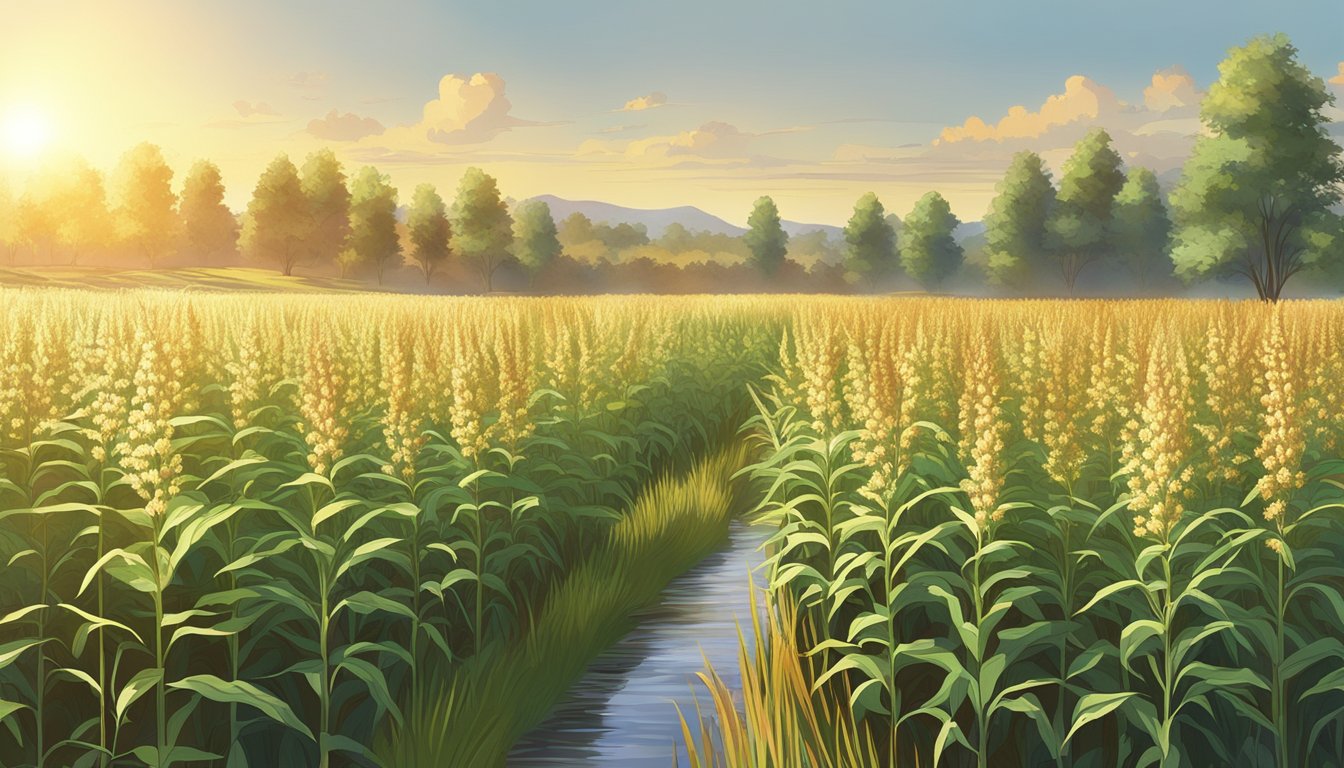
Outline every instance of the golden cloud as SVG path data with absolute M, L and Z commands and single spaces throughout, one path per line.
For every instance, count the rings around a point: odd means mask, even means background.
M 627 101 L 620 111 L 641 111 L 655 108 L 663 106 L 667 104 L 667 97 L 664 93 L 657 91 L 652 92 L 652 93 Z
M 991 126 L 978 116 L 969 117 L 961 126 L 945 127 L 936 143 L 954 143 L 964 141 L 984 141 L 1040 137 L 1052 128 L 1082 120 L 1093 120 L 1120 110 L 1123 106 L 1111 90 L 1082 75 L 1076 75 L 1066 79 L 1064 93 L 1049 96 L 1038 111 L 1032 112 L 1022 105 L 1010 107 L 1007 115 Z
M 1338 73 L 1334 76 L 1330 78 L 1328 82 L 1334 85 L 1339 85 L 1344 86 L 1344 62 L 1338 63 Z
M 1144 105 L 1147 109 L 1158 112 L 1162 112 L 1185 107 L 1198 107 L 1203 95 L 1196 87 L 1193 78 L 1181 67 L 1173 67 L 1153 74 L 1151 85 L 1144 89 Z

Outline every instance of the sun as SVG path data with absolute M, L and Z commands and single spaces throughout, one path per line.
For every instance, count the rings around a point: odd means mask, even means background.
M 40 153 L 47 145 L 51 138 L 51 127 L 43 114 L 33 108 L 21 107 L 6 112 L 0 120 L 0 135 L 3 139 L 5 149 L 12 155 L 22 158 L 30 158 Z

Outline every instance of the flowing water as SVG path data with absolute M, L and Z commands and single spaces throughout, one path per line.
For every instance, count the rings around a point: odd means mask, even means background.
M 708 659 L 732 690 L 738 690 L 738 625 L 749 635 L 752 609 L 748 573 L 759 589 L 763 584 L 761 545 L 770 531 L 733 522 L 727 546 L 672 582 L 664 591 L 658 604 L 636 616 L 638 624 L 623 638 L 596 659 L 547 720 L 522 739 L 511 752 L 507 764 L 512 768 L 532 766 L 624 766 L 630 768 L 684 766 L 688 764 L 674 702 L 693 722 L 696 695 L 705 707 L 713 706 L 696 676 Z

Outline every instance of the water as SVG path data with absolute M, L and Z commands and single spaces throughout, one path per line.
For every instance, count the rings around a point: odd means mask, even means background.
M 695 695 L 706 706 L 713 706 L 703 686 L 695 677 L 708 659 L 732 690 L 738 690 L 738 625 L 750 634 L 751 610 L 749 571 L 759 589 L 763 584 L 761 544 L 769 534 L 768 529 L 732 523 L 728 545 L 673 582 L 664 590 L 659 604 L 637 615 L 638 624 L 623 638 L 596 659 L 545 721 L 520 741 L 506 761 L 511 768 L 573 766 L 667 767 L 688 764 L 674 702 L 693 721 Z

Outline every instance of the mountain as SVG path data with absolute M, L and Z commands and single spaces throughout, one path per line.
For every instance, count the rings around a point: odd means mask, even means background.
M 594 222 L 612 225 L 623 223 L 645 225 L 650 238 L 655 239 L 661 235 L 670 224 L 678 223 L 690 230 L 740 236 L 747 230 L 693 206 L 684 206 L 660 209 L 642 209 L 626 207 L 599 201 L 580 201 L 570 200 L 551 195 L 541 195 L 530 199 L 547 203 L 557 223 L 575 213 L 582 214 Z M 830 225 L 804 223 L 784 220 L 781 225 L 790 236 L 821 230 L 832 236 L 840 236 L 843 228 Z

